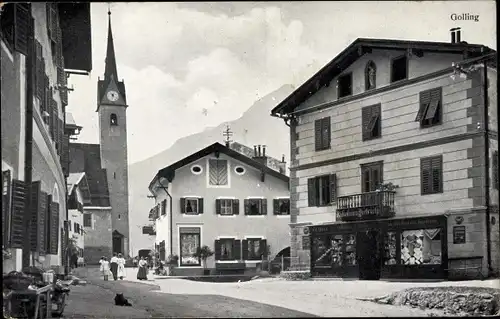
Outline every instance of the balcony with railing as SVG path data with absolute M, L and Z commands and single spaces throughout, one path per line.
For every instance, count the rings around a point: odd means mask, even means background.
M 395 191 L 383 190 L 385 191 L 376 191 L 338 197 L 337 204 L 336 219 L 339 221 L 348 221 L 365 220 L 383 218 L 389 218 L 395 216 L 395 207 L 394 203 Z

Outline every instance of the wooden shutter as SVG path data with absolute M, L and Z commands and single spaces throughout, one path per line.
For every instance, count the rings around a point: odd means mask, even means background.
M 51 240 L 50 235 L 51 212 L 52 200 L 52 195 L 48 195 L 47 198 L 47 202 L 45 214 L 46 225 L 45 230 L 46 238 L 45 242 L 46 254 L 50 253 L 50 244 Z
M 65 176 L 69 176 L 69 142 L 70 138 L 68 134 L 64 133 L 63 135 L 61 161 L 63 171 Z
M 246 240 L 242 240 L 242 260 L 248 260 L 248 240 L 244 239 Z
M 221 212 L 221 201 L 220 199 L 216 199 L 215 204 L 215 210 L 217 215 L 219 215 Z
M 51 92 L 49 80 L 47 76 L 45 74 L 45 70 L 44 63 L 46 62 L 43 62 L 43 67 L 42 65 L 43 71 L 43 79 L 44 77 L 43 83 L 44 89 L 43 93 L 43 97 L 41 101 L 42 108 L 41 109 L 42 116 L 44 123 L 48 124 L 48 119 L 44 116 L 44 112 L 48 112 L 46 113 L 50 115 L 52 106 L 50 103 L 49 96 L 51 96 Z
M 162 203 L 162 215 L 166 215 L 167 200 L 165 198 Z
M 261 199 L 261 215 L 267 215 L 267 198 L 263 198 L 265 199 Z
M 374 133 L 374 131 L 375 127 L 380 125 L 380 122 L 381 108 L 380 104 L 370 106 L 371 110 L 371 117 L 368 124 L 368 134 L 369 138 L 377 137 Z
M 245 215 L 249 215 L 250 213 L 250 200 L 248 199 L 244 199 L 244 211 Z
M 337 196 L 337 183 L 336 174 L 331 174 L 330 177 L 329 181 L 330 189 L 330 202 L 336 204 Z
M 198 201 L 198 212 L 199 214 L 203 214 L 204 210 L 203 207 L 204 209 L 204 202 L 203 198 L 199 198 Z
M 415 119 L 416 122 L 419 122 L 423 120 L 427 112 L 429 105 L 431 101 L 431 92 L 432 91 L 428 90 L 426 91 L 420 92 L 419 97 L 419 110 Z
M 49 248 L 49 254 L 58 255 L 59 237 L 59 204 L 55 202 L 51 202 L 50 207 L 50 216 L 49 233 L 50 237 Z
M 278 215 L 280 214 L 279 209 L 279 201 L 280 203 L 279 199 L 273 199 L 273 213 L 274 215 Z
M 314 206 L 317 206 L 317 197 L 316 182 L 316 178 L 309 178 L 308 181 L 308 206 L 310 207 Z
M 330 117 L 326 117 L 322 119 L 322 141 L 321 143 L 322 149 L 326 149 L 330 148 L 331 136 L 331 119 Z
M 39 181 L 31 182 L 31 189 L 30 193 L 31 197 L 31 213 L 29 237 L 30 243 L 30 250 L 33 252 L 37 251 L 38 247 L 38 218 L 40 207 L 41 188 L 41 184 Z
M 495 189 L 499 189 L 499 182 L 498 159 L 498 151 L 495 151 L 493 154 L 493 158 L 492 162 L 493 168 L 492 166 L 493 172 L 493 185 Z
M 22 181 L 14 179 L 12 182 L 12 201 L 11 210 L 12 208 L 11 217 L 11 236 L 10 240 L 12 248 L 23 248 L 24 236 L 24 215 L 26 204 L 27 189 L 26 184 Z
M 433 89 L 430 92 L 430 102 L 425 117 L 425 119 L 433 119 L 438 111 L 438 107 L 441 103 L 442 97 L 442 91 L 441 87 Z
M 227 185 L 228 183 L 228 169 L 227 160 L 219 160 L 221 159 L 217 160 L 218 181 L 218 185 Z
M 241 240 L 233 240 L 233 259 L 236 260 L 241 260 L 242 255 L 241 254 Z
M 233 215 L 239 215 L 239 199 L 233 199 L 232 202 L 232 209 Z
M 260 254 L 264 259 L 267 258 L 268 253 L 267 250 L 267 240 L 265 239 L 261 239 L 260 242 L 259 252 Z
M 41 44 L 39 41 L 35 40 L 35 60 L 36 58 L 35 65 L 35 89 L 36 95 L 39 99 L 41 103 L 40 104 L 41 106 L 44 95 L 43 89 L 44 91 L 44 74 L 42 70 L 42 63 L 44 63 L 43 58 L 43 49 Z
M 186 199 L 182 197 L 181 199 L 180 197 L 180 213 L 183 214 L 185 213 L 185 203 Z
M 367 106 L 362 108 L 362 140 L 366 140 L 370 139 L 371 135 L 371 132 L 369 128 L 371 119 L 372 119 L 373 113 L 373 109 L 371 106 Z
M 428 194 L 432 191 L 431 184 L 431 162 L 430 158 L 423 158 L 425 159 L 421 159 L 421 194 Z
M 14 32 L 14 46 L 15 50 L 27 56 L 28 48 L 28 43 L 32 17 L 31 16 L 31 5 L 27 3 L 15 3 Z
M 315 137 L 315 150 L 318 151 L 322 149 L 322 120 L 320 119 L 316 120 L 315 120 L 314 124 L 315 128 L 314 127 Z
M 3 244 L 5 247 L 9 247 L 10 235 L 10 226 L 11 216 L 10 212 L 11 212 L 10 208 L 11 196 L 11 174 L 10 169 L 2 172 L 3 181 L 2 192 L 2 234 Z
M 217 160 L 215 159 L 209 159 L 209 184 L 212 185 L 218 185 L 218 171 Z
M 215 240 L 214 247 L 214 252 L 215 260 L 221 260 L 221 245 L 220 240 Z
M 442 192 L 442 162 L 442 156 L 437 156 L 439 157 L 434 157 L 431 159 L 432 171 L 432 189 L 433 193 L 437 193 Z

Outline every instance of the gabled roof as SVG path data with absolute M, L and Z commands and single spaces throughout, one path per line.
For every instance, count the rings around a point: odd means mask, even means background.
M 244 155 L 221 144 L 216 142 L 195 153 L 159 170 L 151 182 L 149 186 L 150 189 L 157 179 L 161 177 L 169 178 L 169 176 L 174 176 L 176 170 L 204 157 L 216 152 L 222 153 L 239 161 L 264 172 L 264 173 L 275 177 L 287 183 L 289 182 L 289 177 L 274 170 L 249 157 Z
M 84 172 L 87 180 L 90 193 L 90 201 L 89 206 L 100 207 L 110 207 L 109 193 L 106 169 L 103 169 L 101 165 L 100 148 L 99 144 L 70 143 L 70 173 L 77 173 Z
M 468 53 L 469 57 L 474 57 L 483 55 L 495 51 L 485 45 L 469 44 L 465 42 L 458 43 L 438 42 L 416 41 L 381 39 L 358 38 L 313 76 L 293 92 L 281 102 L 271 111 L 271 115 L 275 116 L 288 114 L 293 111 L 296 107 L 318 91 L 323 87 L 329 84 L 331 80 L 340 74 L 359 58 L 363 54 L 369 52 L 373 49 L 388 50 L 411 50 L 418 54 L 425 52 L 456 53 Z
M 78 172 L 76 173 L 70 173 L 67 179 L 67 181 L 68 195 L 71 196 L 73 191 L 75 187 L 78 187 L 81 191 L 83 198 L 84 204 L 90 204 L 91 200 L 90 188 L 89 187 L 88 180 L 87 180 L 85 172 Z

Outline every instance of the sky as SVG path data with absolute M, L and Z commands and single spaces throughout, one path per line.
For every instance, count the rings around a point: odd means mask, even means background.
M 128 164 L 146 159 L 170 147 L 177 139 L 240 117 L 255 101 L 288 83 L 297 88 L 357 38 L 374 38 L 420 40 L 450 42 L 449 28 L 458 26 L 462 27 L 462 39 L 470 43 L 483 44 L 496 49 L 496 10 L 494 1 L 364 1 L 360 2 L 322 1 L 269 2 L 146 2 L 110 3 L 112 26 L 119 78 L 125 82 L 127 96 Z M 77 141 L 85 143 L 99 143 L 98 117 L 96 112 L 97 80 L 103 77 L 108 25 L 108 3 L 91 3 L 93 70 L 89 76 L 71 76 L 69 82 L 76 89 L 70 93 L 67 111 L 72 113 L 76 122 L 84 128 Z M 479 15 L 479 21 L 452 21 L 452 14 Z

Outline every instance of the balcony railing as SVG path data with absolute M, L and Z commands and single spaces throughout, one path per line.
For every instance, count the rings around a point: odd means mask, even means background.
M 345 196 L 338 197 L 337 202 L 337 207 L 336 216 L 337 220 L 346 221 L 361 220 L 383 218 L 388 218 L 394 216 L 395 213 L 394 204 L 395 191 L 377 191 L 373 192 L 369 192 Z

